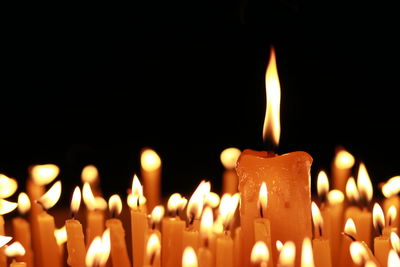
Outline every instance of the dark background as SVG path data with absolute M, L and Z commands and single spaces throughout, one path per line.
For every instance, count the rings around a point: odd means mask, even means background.
M 302 150 L 309 152 L 314 159 L 312 174 L 313 181 L 321 168 L 329 170 L 336 146 L 342 145 L 360 161 L 364 161 L 375 185 L 399 173 L 398 95 L 399 47 L 397 24 L 391 6 L 383 2 L 370 4 L 362 3 L 295 1 L 247 1 L 217 3 L 193 2 L 166 2 L 143 7 L 139 4 L 130 6 L 24 7 L 15 10 L 5 24 L 7 33 L 3 38 L 2 60 L 4 67 L 1 90 L 0 171 L 21 181 L 22 191 L 29 164 L 54 163 L 60 165 L 65 199 L 69 199 L 73 186 L 79 184 L 81 170 L 87 163 L 98 166 L 104 193 L 107 197 L 114 193 L 124 194 L 131 185 L 133 174 L 139 172 L 139 151 L 148 145 L 158 151 L 163 161 L 163 190 L 165 197 L 176 190 L 189 196 L 201 179 L 212 180 L 214 192 L 220 190 L 220 179 L 223 169 L 219 160 L 220 151 L 230 146 L 263 150 L 262 131 L 265 108 L 264 77 L 271 44 L 276 48 L 278 70 L 282 89 L 281 112 L 282 135 L 278 153 Z

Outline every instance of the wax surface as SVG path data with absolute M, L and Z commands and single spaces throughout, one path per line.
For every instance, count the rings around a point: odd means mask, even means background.
M 291 240 L 296 244 L 297 249 L 296 254 L 301 255 L 300 249 L 304 238 L 312 236 L 311 212 L 310 171 L 312 162 L 312 158 L 308 153 L 300 151 L 285 154 L 277 156 L 270 152 L 256 151 L 246 149 L 241 154 L 237 162 L 236 169 L 239 179 L 239 190 L 241 194 L 241 204 L 240 208 L 241 222 L 243 236 L 247 236 L 243 240 L 243 246 L 244 266 L 250 266 L 250 255 L 252 247 L 254 243 L 254 219 L 260 217 L 260 213 L 257 204 L 260 186 L 263 181 L 266 182 L 268 190 L 268 205 L 266 218 L 270 219 L 271 225 L 271 229 L 272 245 L 279 239 L 283 242 Z M 273 250 L 273 254 L 274 258 L 278 258 L 277 250 Z

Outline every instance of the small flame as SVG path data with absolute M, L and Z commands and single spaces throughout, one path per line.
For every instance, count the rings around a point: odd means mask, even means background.
M 344 228 L 344 233 L 355 238 L 357 234 L 357 232 L 355 224 L 352 218 L 348 218 L 346 222 Z
M 92 211 L 96 209 L 95 197 L 94 197 L 90 184 L 87 182 L 85 182 L 82 189 L 83 200 L 87 208 L 87 209 Z
M 184 249 L 182 259 L 182 267 L 198 267 L 198 262 L 197 258 L 196 253 L 192 247 L 189 246 Z
M 277 240 L 276 243 L 276 248 L 278 252 L 282 252 L 281 251 L 283 247 L 283 243 L 279 240 Z
M 171 195 L 167 203 L 167 209 L 169 213 L 174 214 L 179 210 L 179 211 L 184 209 L 187 203 L 187 199 L 183 197 L 178 193 L 175 193 Z
M 210 193 L 206 194 L 205 200 L 205 204 L 211 207 L 212 208 L 217 208 L 220 203 L 220 199 L 219 195 L 214 192 L 208 192 Z
M 318 173 L 317 182 L 317 193 L 319 197 L 323 200 L 325 200 L 329 191 L 329 182 L 328 177 L 325 171 L 323 170 L 322 170 Z
M 122 201 L 119 195 L 118 194 L 114 194 L 109 198 L 108 205 L 110 213 L 114 215 L 112 216 L 118 216 L 121 214 L 122 210 Z
M 98 236 L 94 238 L 87 251 L 85 261 L 87 267 L 101 266 L 105 265 L 109 257 L 111 248 L 110 236 L 110 232 L 107 228 L 101 237 Z
M 342 169 L 347 169 L 352 168 L 355 162 L 355 160 L 354 156 L 344 149 L 342 148 L 341 148 L 337 150 L 334 161 L 334 164 L 337 168 Z
M 50 183 L 58 176 L 59 172 L 59 167 L 53 164 L 46 164 L 42 165 L 36 165 L 32 167 L 31 172 L 31 176 L 35 184 L 44 186 Z
M 199 219 L 202 213 L 205 200 L 206 197 L 208 193 L 210 193 L 211 186 L 210 182 L 203 180 L 198 186 L 194 192 L 189 200 L 187 207 L 187 218 L 189 218 L 189 220 L 198 219 Z
M 280 252 L 278 262 L 280 265 L 281 266 L 294 266 L 296 251 L 295 243 L 291 241 L 287 241 L 283 246 Z
M 219 211 L 219 217 L 218 217 L 221 221 L 222 226 L 227 230 L 232 220 L 238 205 L 240 199 L 240 195 L 239 193 L 235 193 L 235 194 L 231 196 L 231 195 L 227 193 L 222 196 L 218 211 Z
M 364 267 L 378 267 L 378 266 L 373 260 L 369 260 L 365 263 Z
M 388 258 L 387 267 L 396 267 L 400 266 L 400 258 L 398 254 L 399 253 L 396 253 L 393 249 L 389 251 Z
M 147 242 L 146 251 L 147 258 L 149 259 L 148 266 L 152 266 L 155 258 L 158 258 L 160 255 L 161 249 L 160 240 L 157 234 L 153 233 L 152 233 L 149 238 Z
M 393 249 L 398 253 L 400 253 L 400 239 L 396 232 L 391 232 L 390 237 L 390 241 Z
M 26 252 L 25 249 L 20 242 L 16 241 L 17 242 L 14 242 L 10 245 L 5 248 L 4 252 L 7 257 L 15 257 L 24 256 Z
M 29 198 L 27 194 L 23 192 L 21 192 L 18 196 L 18 210 L 21 215 L 25 214 L 29 211 L 31 207 L 31 203 Z
M 60 246 L 66 242 L 67 240 L 67 236 L 66 227 L 64 224 L 64 226 L 60 228 L 55 230 L 54 233 L 58 246 Z
M 338 204 L 343 203 L 344 199 L 344 195 L 340 190 L 334 189 L 329 192 L 327 196 L 328 202 L 330 205 L 334 205 Z
M 267 212 L 268 197 L 268 193 L 266 183 L 264 182 L 262 182 L 261 186 L 260 186 L 258 202 L 257 202 L 261 217 L 265 217 Z
M 357 179 L 357 184 L 358 190 L 360 194 L 360 200 L 363 201 L 363 204 L 366 205 L 372 200 L 373 194 L 373 187 L 371 181 L 364 163 L 361 162 L 359 168 Z
M 6 175 L 2 174 L 0 174 L 0 198 L 5 199 L 3 198 L 7 198 L 13 195 L 16 191 L 18 187 L 17 181 L 15 179 L 7 177 Z
M 151 223 L 154 225 L 159 224 L 161 221 L 164 215 L 165 211 L 164 207 L 162 205 L 158 205 L 154 207 L 151 213 Z
M 350 244 L 350 254 L 353 261 L 355 263 L 358 265 L 361 265 L 362 263 L 367 261 L 368 257 L 368 253 L 366 249 L 362 244 L 362 243 L 358 241 L 355 241 Z
M 97 196 L 95 198 L 95 209 L 98 210 L 102 211 L 106 210 L 108 206 L 107 202 L 103 197 Z
M 73 214 L 74 214 L 78 213 L 81 201 L 81 191 L 79 187 L 80 186 L 76 186 L 74 190 L 70 206 L 70 208 Z
M 9 213 L 15 209 L 17 208 L 18 204 L 14 202 L 12 202 L 2 199 L 0 199 L 0 215 L 3 215 Z
M 301 267 L 314 267 L 313 251 L 312 249 L 311 240 L 307 237 L 305 238 L 304 239 L 302 244 L 301 261 Z
M 263 139 L 264 143 L 267 139 L 271 139 L 275 146 L 279 145 L 280 133 L 281 129 L 280 124 L 280 108 L 281 92 L 279 79 L 277 69 L 276 62 L 275 51 L 273 47 L 271 47 L 270 56 L 265 78 L 266 94 L 266 110 L 263 129 Z
M 237 160 L 241 153 L 241 152 L 238 148 L 232 147 L 224 149 L 224 150 L 221 152 L 220 157 L 221 162 L 225 169 L 226 169 L 230 170 L 235 168 Z
M 349 201 L 350 202 L 357 203 L 360 199 L 360 197 L 358 189 L 354 178 L 352 177 L 350 177 L 347 182 L 346 185 L 346 196 Z
M 386 215 L 388 226 L 392 226 L 392 225 L 395 220 L 397 216 L 397 210 L 396 206 L 392 205 L 391 205 L 388 210 L 387 213 L 387 217 Z
M 311 206 L 313 225 L 314 225 L 314 229 L 319 230 L 315 232 L 319 233 L 317 234 L 320 236 L 322 235 L 323 223 L 323 218 L 321 215 L 320 210 L 316 203 L 313 200 Z
M 264 242 L 262 241 L 257 241 L 254 245 L 251 252 L 251 263 L 257 266 L 264 267 L 266 267 L 269 260 L 269 252 L 268 248 Z
M 381 207 L 378 203 L 375 203 L 373 207 L 373 225 L 376 231 L 380 234 L 382 234 L 382 231 L 385 225 L 385 220 L 384 213 Z
M 144 205 L 147 201 L 147 199 L 143 196 L 138 197 L 133 195 L 134 194 L 129 194 L 127 198 L 127 203 L 129 207 L 135 210 L 137 210 L 140 206 Z M 139 202 L 139 207 L 138 205 Z
M 83 183 L 87 183 L 91 184 L 95 182 L 99 179 L 99 174 L 97 168 L 93 165 L 88 165 L 84 167 L 81 174 L 81 179 Z
M 53 184 L 53 185 L 38 201 L 43 207 L 43 208 L 47 210 L 51 208 L 56 204 L 60 197 L 62 188 L 61 181 L 57 181 L 57 182 Z
M 137 175 L 135 173 L 133 179 L 132 183 L 132 187 L 131 194 L 128 195 L 128 203 L 129 207 L 136 210 L 147 201 L 143 195 L 143 188 Z
M 391 178 L 382 186 L 382 192 L 385 197 L 388 198 L 392 196 L 397 195 L 400 191 L 400 176 L 396 176 Z
M 11 241 L 13 239 L 11 238 L 13 237 L 0 235 L 0 248 L 1 248 Z
M 141 157 L 140 159 L 142 168 L 147 171 L 153 171 L 161 167 L 161 160 L 159 156 L 154 150 L 147 148 L 141 152 Z
M 203 212 L 202 217 L 201 215 L 200 229 L 200 233 L 202 240 L 210 240 L 212 233 L 214 220 L 213 219 L 213 212 L 211 208 L 210 207 L 206 207 Z

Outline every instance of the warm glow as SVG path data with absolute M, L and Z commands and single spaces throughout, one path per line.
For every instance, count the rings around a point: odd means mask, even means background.
M 343 203 L 344 199 L 344 193 L 339 190 L 336 189 L 332 190 L 328 193 L 327 198 L 328 202 L 330 205 L 334 205 L 338 204 Z
M 222 196 L 220 204 L 218 209 L 219 215 L 218 219 L 219 219 L 223 227 L 226 229 L 228 228 L 232 220 L 240 200 L 240 194 L 238 193 L 233 194 L 235 195 L 231 195 L 227 193 L 226 193 Z
M 0 198 L 7 198 L 13 195 L 16 191 L 18 187 L 17 181 L 15 179 L 7 177 L 6 175 L 2 174 L 0 174 Z
M 254 245 L 251 252 L 251 263 L 255 265 L 255 266 L 266 267 L 269 260 L 269 251 L 266 245 L 263 241 L 259 241 L 254 244 Z
M 223 150 L 220 155 L 220 159 L 225 169 L 234 169 L 236 166 L 236 162 L 241 153 L 241 152 L 238 148 L 232 147 L 231 147 Z
M 158 205 L 154 207 L 151 213 L 151 222 L 153 225 L 158 224 L 160 223 L 164 215 L 165 211 L 164 207 L 162 205 Z
M 397 216 L 397 210 L 396 206 L 392 205 L 391 205 L 388 210 L 387 213 L 386 217 L 387 223 L 390 227 L 392 225 L 395 220 Z
M 146 199 L 143 195 L 143 188 L 137 175 L 135 173 L 133 179 L 132 184 L 132 188 L 131 192 L 128 196 L 127 202 L 129 207 L 135 210 L 145 203 L 146 203 Z
M 100 210 L 102 211 L 106 210 L 108 206 L 107 202 L 103 197 L 97 196 L 95 198 L 95 208 L 96 210 Z
M 321 170 L 318 174 L 317 179 L 317 193 L 320 198 L 324 200 L 326 197 L 329 191 L 329 182 L 328 177 L 325 171 Z
M 396 176 L 391 178 L 382 186 L 382 192 L 385 197 L 388 198 L 392 196 L 397 195 L 400 191 L 400 176 Z
M 320 210 L 316 203 L 313 201 L 311 205 L 312 217 L 312 219 L 314 227 L 318 232 L 320 236 L 322 235 L 323 223 L 323 219 L 321 215 Z
M 50 183 L 58 176 L 59 172 L 59 167 L 53 164 L 45 164 L 43 165 L 36 165 L 32 167 L 31 172 L 31 176 L 36 185 L 46 185 Z
M 277 240 L 276 243 L 276 248 L 278 252 L 282 252 L 281 251 L 283 247 L 283 243 L 279 240 Z
M 208 192 L 210 193 L 206 194 L 205 200 L 205 204 L 211 207 L 212 208 L 217 208 L 220 203 L 220 199 L 219 195 L 214 192 Z
M 0 235 L 0 248 L 1 248 L 12 240 L 12 237 L 8 236 L 6 236 Z
M 358 189 L 354 178 L 352 177 L 350 177 L 347 182 L 346 185 L 346 195 L 347 199 L 351 202 L 357 203 L 359 201 L 360 197 Z
M 205 199 L 208 193 L 210 192 L 211 186 L 210 182 L 206 182 L 204 179 L 198 186 L 192 195 L 187 205 L 187 217 L 190 221 L 194 219 L 199 219 L 202 213 Z
M 385 220 L 384 213 L 381 207 L 378 203 L 375 203 L 373 207 L 373 225 L 376 231 L 380 234 L 382 234 L 382 231 L 385 225 Z
M 160 240 L 157 234 L 153 233 L 152 233 L 149 238 L 147 242 L 146 250 L 146 254 L 148 258 L 149 259 L 153 259 L 157 257 L 159 257 L 161 249 Z M 148 262 L 149 266 L 153 265 L 152 264 L 152 262 Z
M 400 253 L 400 239 L 396 232 L 391 232 L 390 237 L 390 241 L 393 249 L 398 253 Z
M 354 156 L 347 151 L 343 149 L 339 149 L 341 150 L 338 150 L 335 156 L 334 163 L 337 168 L 342 169 L 347 169 L 352 168 L 355 162 L 355 160 Z
M 81 179 L 83 183 L 89 183 L 91 184 L 98 180 L 99 174 L 97 168 L 93 165 L 88 165 L 84 167 L 81 173 Z
M 12 202 L 2 199 L 0 199 L 0 215 L 3 215 L 9 213 L 15 209 L 17 208 L 18 204 L 14 202 Z
M 264 182 L 262 182 L 261 186 L 260 186 L 258 202 L 257 202 L 261 217 L 265 217 L 267 212 L 268 197 L 268 193 L 266 183 Z
M 357 234 L 357 232 L 355 224 L 352 218 L 348 218 L 346 222 L 344 228 L 344 233 L 351 236 L 355 238 Z
M 350 244 L 350 254 L 353 261 L 355 263 L 358 265 L 360 265 L 368 259 L 368 253 L 363 245 L 359 241 L 355 241 Z
M 189 246 L 184 249 L 182 259 L 182 267 L 198 267 L 198 263 L 196 253 L 193 248 Z
M 114 194 L 109 198 L 108 205 L 110 213 L 114 216 L 118 216 L 121 214 L 122 210 L 122 201 L 118 194 Z
M 70 206 L 72 213 L 75 214 L 78 212 L 80 206 L 81 200 L 81 191 L 79 187 L 80 186 L 76 186 L 74 190 Z
M 278 261 L 279 266 L 284 267 L 294 266 L 296 251 L 295 243 L 291 241 L 287 241 L 283 246 L 280 252 L 279 258 Z
M 308 237 L 304 238 L 302 245 L 301 260 L 301 267 L 314 267 L 313 251 L 312 248 L 311 241 Z
M 176 214 L 178 210 L 179 211 L 184 209 L 187 203 L 187 199 L 183 197 L 178 193 L 173 193 L 168 200 L 167 205 L 167 209 L 169 213 L 174 214 Z
M 147 201 L 147 200 L 143 195 L 138 197 L 133 195 L 134 194 L 129 194 L 127 197 L 127 203 L 129 207 L 135 210 L 137 210 L 140 206 L 145 204 Z
M 161 167 L 161 160 L 159 156 L 154 150 L 147 148 L 142 151 L 140 160 L 142 168 L 147 171 L 153 171 Z
M 368 260 L 363 267 L 379 267 L 376 263 L 371 260 Z
M 202 240 L 210 240 L 210 237 L 212 233 L 214 220 L 213 219 L 213 212 L 211 208 L 210 207 L 206 207 L 203 212 L 202 217 L 201 215 L 200 229 L 200 233 Z
M 53 185 L 38 201 L 43 207 L 43 208 L 47 210 L 51 208 L 56 204 L 59 199 L 61 195 L 61 190 L 62 188 L 61 181 L 57 181 L 57 182 L 53 184 Z
M 387 267 L 396 267 L 400 266 L 400 258 L 398 254 L 394 250 L 390 250 L 388 257 Z
M 94 210 L 96 209 L 95 198 L 91 189 L 91 187 L 89 183 L 87 182 L 85 182 L 82 189 L 83 200 L 88 210 Z
M 364 163 L 361 162 L 359 168 L 357 179 L 357 185 L 360 196 L 360 200 L 365 202 L 361 204 L 363 204 L 367 205 L 372 199 L 373 195 L 373 187 L 371 181 Z
M 109 257 L 111 248 L 110 235 L 109 229 L 106 229 L 101 238 L 98 236 L 94 238 L 87 251 L 85 261 L 87 267 L 101 266 L 105 265 Z
M 271 47 L 270 57 L 267 69 L 265 78 L 266 92 L 266 110 L 263 129 L 263 141 L 270 140 L 277 146 L 279 144 L 280 134 L 280 108 L 281 92 L 279 79 L 277 69 L 276 63 L 275 50 Z
M 23 192 L 21 192 L 18 196 L 18 210 L 21 215 L 25 214 L 29 211 L 31 207 L 31 203 L 29 198 L 27 194 Z
M 143 194 L 143 188 L 137 175 L 135 173 L 133 178 L 132 185 L 132 190 L 131 194 L 135 196 L 142 196 Z
M 67 241 L 67 236 L 66 227 L 64 224 L 64 226 L 60 228 L 55 230 L 54 233 L 56 240 L 56 241 L 59 246 L 63 244 Z
M 16 241 L 17 242 L 14 242 L 5 248 L 4 252 L 6 256 L 11 257 L 16 257 L 25 255 L 26 252 L 25 249 L 20 242 Z

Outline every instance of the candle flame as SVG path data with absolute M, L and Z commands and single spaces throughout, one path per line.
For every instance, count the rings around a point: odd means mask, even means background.
M 96 210 L 100 210 L 102 211 L 106 210 L 108 206 L 107 201 L 103 198 L 99 196 L 96 196 L 95 199 L 95 208 Z
M 217 208 L 220 203 L 220 199 L 219 195 L 214 192 L 210 192 L 206 194 L 205 201 L 205 205 L 207 205 L 211 207 L 212 208 Z
M 199 219 L 202 213 L 205 200 L 206 196 L 210 192 L 211 186 L 210 182 L 203 180 L 201 182 L 196 189 L 189 200 L 187 207 L 187 218 L 190 220 L 195 219 Z
M 319 197 L 323 200 L 326 198 L 329 191 L 329 182 L 328 177 L 325 171 L 323 170 L 322 170 L 318 173 L 317 180 L 317 193 Z
M 182 267 L 198 267 L 198 262 L 197 258 L 196 253 L 192 247 L 189 246 L 184 249 L 182 259 Z
M 114 216 L 118 216 L 121 214 L 122 210 L 122 201 L 119 195 L 117 194 L 113 194 L 109 199 L 108 204 L 109 210 L 111 214 L 114 214 Z
M 350 254 L 352 259 L 355 264 L 360 265 L 364 262 L 366 262 L 368 258 L 368 253 L 364 246 L 359 241 L 355 241 L 350 244 Z
M 94 197 L 90 184 L 87 182 L 85 182 L 82 189 L 83 200 L 85 204 L 87 209 L 92 211 L 96 209 L 95 197 Z
M 276 61 L 275 51 L 273 47 L 271 47 L 270 56 L 265 78 L 266 94 L 266 99 L 267 103 L 263 129 L 263 138 L 264 142 L 269 139 L 277 146 L 279 145 L 280 133 L 281 129 L 280 124 L 280 108 L 281 92 L 279 79 L 277 70 Z
M 167 205 L 167 209 L 169 213 L 174 214 L 179 210 L 183 210 L 185 207 L 187 203 L 187 199 L 183 197 L 178 193 L 173 193 L 168 200 Z
M 276 242 L 276 248 L 278 252 L 282 252 L 281 251 L 283 247 L 283 245 L 282 241 L 278 240 Z
M 31 203 L 29 198 L 27 194 L 23 192 L 21 192 L 18 196 L 18 210 L 21 215 L 25 214 L 29 211 L 31 207 Z
M 14 179 L 7 176 L 3 174 L 0 174 L 0 198 L 5 199 L 3 198 L 7 198 L 13 195 L 16 191 L 18 187 L 17 181 Z
M 332 190 L 328 193 L 327 198 L 328 202 L 330 205 L 334 205 L 338 204 L 343 203 L 344 199 L 344 194 L 339 190 L 336 189 Z
M 60 197 L 62 188 L 61 181 L 56 181 L 52 186 L 38 201 L 43 207 L 43 208 L 47 210 L 51 208 L 56 204 Z
M 109 257 L 111 248 L 110 236 L 110 232 L 107 228 L 101 237 L 98 236 L 94 238 L 87 251 L 85 261 L 87 267 L 101 266 L 105 265 Z
M 66 242 L 67 241 L 67 237 L 66 226 L 64 225 L 63 227 L 54 230 L 54 235 L 56 239 L 58 246 L 60 246 Z
M 400 191 L 400 176 L 395 176 L 391 178 L 382 186 L 382 191 L 383 195 L 387 198 L 397 195 Z
M 313 201 L 312 200 L 311 209 L 312 213 L 312 217 L 314 228 L 317 233 L 319 232 L 318 236 L 319 235 L 320 236 L 322 235 L 323 223 L 323 218 L 321 215 L 320 210 L 316 203 Z
M 0 248 L 1 248 L 11 241 L 13 239 L 11 238 L 13 237 L 0 235 Z
M 309 238 L 307 237 L 303 240 L 302 244 L 301 261 L 301 267 L 314 267 L 315 265 L 314 266 L 313 252 L 311 242 Z
M 375 203 L 373 207 L 373 225 L 376 231 L 381 235 L 382 233 L 382 231 L 385 225 L 385 220 L 384 213 L 381 207 L 378 203 Z
M 94 165 L 88 165 L 84 167 L 81 173 L 81 179 L 83 183 L 87 183 L 91 184 L 95 182 L 99 179 L 99 175 L 98 170 Z
M 154 207 L 151 213 L 151 223 L 154 224 L 159 224 L 161 221 L 164 215 L 165 211 L 164 207 L 162 205 L 158 205 Z
M 391 205 L 388 210 L 387 213 L 387 217 L 386 215 L 387 221 L 389 226 L 391 226 L 395 220 L 397 216 L 397 210 L 396 206 L 392 205 Z
M 160 256 L 161 249 L 160 240 L 157 234 L 153 233 L 152 233 L 149 238 L 147 242 L 146 251 L 146 255 L 148 260 L 147 264 L 150 266 L 152 266 L 152 261 L 153 263 L 155 258 Z
M 12 202 L 2 199 L 0 199 L 0 215 L 3 215 L 9 213 L 15 209 L 17 208 L 18 204 L 14 202 Z
M 357 234 L 357 232 L 355 224 L 352 218 L 348 218 L 346 221 L 344 228 L 344 233 L 355 238 Z
M 352 177 L 350 177 L 347 182 L 346 185 L 346 196 L 349 201 L 350 202 L 357 203 L 360 199 L 360 197 L 358 189 L 354 178 Z
M 154 150 L 147 148 L 142 150 L 140 159 L 142 168 L 147 171 L 153 171 L 161 167 L 161 160 L 159 156 Z
M 398 253 L 400 253 L 400 239 L 396 232 L 391 232 L 390 236 L 390 240 L 392 248 Z
M 369 260 L 365 263 L 364 267 L 378 267 L 375 262 L 371 261 L 373 260 Z
M 287 241 L 283 246 L 280 252 L 278 262 L 280 266 L 285 267 L 290 266 L 294 266 L 296 251 L 295 243 L 291 241 Z
M 358 190 L 360 194 L 360 200 L 362 200 L 364 205 L 366 205 L 372 200 L 373 194 L 373 187 L 371 181 L 364 163 L 361 162 L 359 168 L 357 178 L 357 184 Z
M 240 194 L 238 193 L 233 194 L 235 195 L 231 195 L 227 193 L 226 193 L 222 196 L 221 201 L 218 209 L 219 215 L 219 217 L 221 221 L 222 226 L 226 229 L 227 229 L 232 221 L 234 215 L 238 205 L 240 198 Z
M 129 207 L 135 210 L 137 210 L 147 202 L 147 200 L 143 195 L 138 197 L 139 196 L 134 196 L 133 194 L 129 194 L 127 197 L 127 203 Z M 138 205 L 139 203 L 139 207 Z
M 16 241 L 17 242 L 14 242 L 10 245 L 5 248 L 4 252 L 6 256 L 11 257 L 15 257 L 24 256 L 26 252 L 25 249 L 20 242 Z
M 261 186 L 260 186 L 258 202 L 257 201 L 259 211 L 261 212 L 261 216 L 264 217 L 266 216 L 267 210 L 268 198 L 268 194 L 267 187 L 265 182 L 262 182 Z
M 398 254 L 399 253 L 396 253 L 393 249 L 389 251 L 388 258 L 387 267 L 396 267 L 400 266 L 400 258 Z
M 230 170 L 234 169 L 236 167 L 236 163 L 239 156 L 240 156 L 241 152 L 238 148 L 232 147 L 224 149 L 221 153 L 220 156 L 220 158 L 221 162 L 225 169 Z
M 334 159 L 334 164 L 337 168 L 342 169 L 347 169 L 352 168 L 355 162 L 355 157 L 343 148 L 338 148 Z
M 269 252 L 268 248 L 264 242 L 262 241 L 257 241 L 254 245 L 251 252 L 251 263 L 255 265 L 256 266 L 261 266 L 266 267 L 269 260 Z
M 201 239 L 204 240 L 210 240 L 213 228 L 214 219 L 213 218 L 213 212 L 211 208 L 207 206 L 204 210 L 202 216 L 201 215 L 200 227 L 200 231 Z
M 32 167 L 31 172 L 31 176 L 35 184 L 44 186 L 50 183 L 58 176 L 59 172 L 59 168 L 57 165 L 53 164 L 44 164 L 42 165 L 36 165 Z
M 70 208 L 73 214 L 74 214 L 78 213 L 80 207 L 81 199 L 81 191 L 79 187 L 80 186 L 76 186 L 74 190 L 70 206 Z

